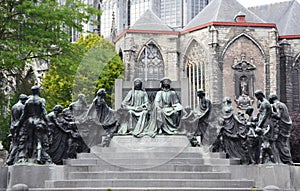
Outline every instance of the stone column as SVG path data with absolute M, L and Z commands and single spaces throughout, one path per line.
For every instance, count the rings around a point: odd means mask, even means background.
M 290 111 L 294 110 L 293 109 L 293 92 L 292 77 L 293 75 L 292 70 L 293 58 L 291 50 L 291 46 L 288 42 L 288 41 L 284 39 L 280 43 L 280 70 L 281 74 L 279 79 L 281 84 L 280 85 L 280 100 L 286 103 L 286 104 Z
M 124 53 L 124 57 L 123 61 L 125 66 L 125 80 L 129 81 L 133 79 L 134 77 L 134 65 L 135 63 L 133 58 L 134 56 L 134 54 L 132 50 L 125 50 Z
M 222 64 L 219 59 L 219 53 L 218 34 L 218 30 L 213 26 L 212 26 L 209 31 L 209 35 L 210 37 L 208 45 L 209 45 L 209 55 L 207 69 L 207 73 L 206 71 L 207 76 L 206 80 L 207 90 L 207 95 L 209 99 L 213 102 L 214 102 L 218 103 L 222 101 L 223 95 L 223 81 L 222 68 Z
M 270 71 L 266 71 L 266 74 L 270 76 L 266 76 L 266 87 L 265 85 L 266 92 L 265 92 L 267 97 L 270 93 L 275 93 L 279 95 L 280 95 L 280 81 L 279 83 L 280 75 L 279 49 L 278 42 L 277 44 L 278 40 L 277 30 L 274 27 L 269 33 L 269 69 L 267 66 L 266 69 Z
M 165 75 L 171 78 L 172 80 L 176 81 L 180 80 L 177 78 L 179 77 L 178 74 L 177 53 L 175 50 L 171 50 L 173 51 L 168 51 L 167 54 L 167 62 L 165 64 Z
M 123 90 L 123 80 L 121 79 L 116 79 L 115 82 L 115 101 L 114 105 L 116 110 L 120 108 L 121 106 L 122 101 L 123 97 L 122 98 Z
M 136 48 L 137 50 L 133 37 L 127 37 L 122 40 L 124 41 L 123 48 L 123 60 L 125 67 L 125 79 L 126 81 L 130 81 L 134 79 L 134 67 L 136 63 Z

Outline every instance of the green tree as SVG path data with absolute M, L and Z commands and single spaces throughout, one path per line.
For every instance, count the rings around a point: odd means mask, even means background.
M 116 52 L 113 44 L 106 40 L 102 36 L 94 35 L 89 35 L 84 38 L 82 36 L 78 41 L 78 45 L 85 47 L 86 53 L 82 60 L 82 61 L 78 68 L 73 91 L 73 99 L 76 99 L 79 93 L 83 93 L 86 95 L 88 102 L 91 102 L 99 88 L 104 88 L 107 92 L 106 102 L 110 105 L 112 105 L 113 92 L 114 82 L 116 78 L 121 78 L 124 71 L 124 66 L 122 60 Z
M 66 55 L 60 55 L 53 59 L 51 65 L 50 69 L 47 73 L 42 83 L 43 88 L 42 95 L 47 101 L 47 110 L 49 111 L 55 104 L 60 104 L 64 107 L 66 107 L 73 101 L 77 99 L 78 94 L 82 93 L 86 95 L 88 103 L 90 103 L 94 97 L 96 92 L 100 88 L 105 88 L 108 93 L 107 100 L 109 104 L 111 103 L 112 93 L 115 78 L 121 78 L 124 71 L 124 67 L 120 57 L 118 55 L 114 50 L 113 44 L 106 40 L 101 36 L 94 34 L 90 34 L 85 37 L 81 36 L 77 42 L 73 44 L 73 48 L 74 54 Z M 77 57 L 71 57 L 76 53 Z
M 123 74 L 125 69 L 124 65 L 121 59 L 118 55 L 115 55 L 105 66 L 99 77 L 99 79 L 97 85 L 97 89 L 102 88 L 104 88 L 107 92 L 106 101 L 109 105 L 113 107 L 114 101 L 113 103 L 114 97 L 114 85 L 115 79 L 119 78 L 123 78 Z
M 84 50 L 77 45 L 72 43 L 72 53 L 59 55 L 51 59 L 51 63 L 49 71 L 46 73 L 45 77 L 42 81 L 42 92 L 41 90 L 42 97 L 46 99 L 46 103 L 47 111 L 50 111 L 55 105 L 59 104 L 66 108 L 71 102 L 72 100 L 72 92 L 75 75 L 80 62 L 84 54 Z
M 83 4 L 81 0 L 64 0 L 65 4 L 59 4 L 57 0 L 0 0 L 0 77 L 4 72 L 11 74 L 17 79 L 16 90 L 24 86 L 26 73 L 25 65 L 29 65 L 36 59 L 50 61 L 63 57 L 73 58 L 77 52 L 73 50 L 73 46 L 70 40 L 70 30 L 72 29 L 82 33 L 83 23 L 97 24 L 90 18 L 101 15 L 101 11 L 92 7 L 92 5 Z M 0 139 L 6 137 L 9 127 L 9 116 L 9 109 L 11 106 L 7 96 L 1 91 L 0 114 Z M 1 84 L 0 90 L 3 90 L 3 84 Z
M 25 63 L 31 61 L 35 58 L 42 60 L 47 60 L 50 58 L 63 53 L 70 52 L 70 29 L 73 29 L 82 33 L 83 23 L 92 22 L 91 20 L 92 16 L 102 14 L 99 10 L 95 9 L 90 5 L 85 4 L 78 0 L 65 0 L 65 4 L 59 4 L 57 0 L 0 0 L 0 39 L 1 69 L 9 69 L 17 66 L 24 67 Z

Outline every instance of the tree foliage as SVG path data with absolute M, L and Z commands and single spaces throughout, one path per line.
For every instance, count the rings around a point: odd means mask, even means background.
M 73 87 L 74 78 L 76 74 L 77 69 L 84 52 L 82 49 L 75 44 L 72 44 L 72 53 L 59 55 L 51 59 L 51 63 L 49 71 L 46 73 L 45 77 L 42 81 L 42 97 L 46 99 L 46 105 L 48 112 L 57 104 L 59 104 L 66 108 L 70 104 L 72 99 L 71 95 Z
M 114 46 L 102 37 L 95 34 L 90 34 L 85 37 L 81 36 L 77 42 L 73 44 L 73 51 L 75 51 L 77 56 L 73 57 L 70 55 L 63 55 L 57 56 L 57 58 L 52 60 L 52 63 L 50 69 L 47 73 L 42 83 L 43 89 L 43 96 L 47 102 L 47 110 L 49 110 L 57 104 L 61 104 L 63 107 L 67 107 L 71 102 L 77 100 L 78 94 L 82 93 L 86 95 L 88 103 L 90 103 L 94 97 L 96 92 L 100 88 L 105 88 L 108 93 L 107 102 L 111 103 L 112 94 L 111 93 L 114 86 L 114 79 L 122 77 L 124 69 L 123 63 L 120 58 L 114 50 Z
M 15 78 L 17 83 L 15 89 L 17 90 L 25 86 L 26 80 L 24 77 L 28 71 L 26 67 L 36 59 L 50 61 L 66 60 L 61 58 L 73 59 L 79 51 L 74 51 L 74 47 L 70 41 L 71 37 L 70 29 L 80 32 L 82 32 L 84 23 L 88 23 L 97 24 L 90 18 L 101 15 L 101 11 L 92 7 L 92 5 L 85 4 L 80 0 L 63 0 L 64 4 L 60 4 L 58 0 L 0 0 L 0 79 L 3 73 L 9 74 Z M 0 94 L 1 98 L 0 107 L 0 140 L 6 137 L 9 127 L 9 109 L 13 103 L 3 91 L 3 83 L 0 83 Z M 59 63 L 64 66 L 67 62 Z
M 59 4 L 57 0 L 0 0 L 0 47 L 1 69 L 8 69 L 17 66 L 23 67 L 27 62 L 34 58 L 37 58 L 41 60 L 47 60 L 52 57 L 60 54 L 70 52 L 70 28 L 80 32 L 82 31 L 82 24 L 90 21 L 93 15 L 100 15 L 100 11 L 89 5 L 83 3 L 79 0 L 65 0 L 65 4 Z
M 118 54 L 115 52 L 113 44 L 106 40 L 102 36 L 94 35 L 89 35 L 84 38 L 82 36 L 78 41 L 78 45 L 85 47 L 86 53 L 81 62 L 78 68 L 73 91 L 73 99 L 75 99 L 79 93 L 83 93 L 86 95 L 88 102 L 91 102 L 99 88 L 104 88 L 107 92 L 106 102 L 111 105 L 112 103 L 114 82 L 116 78 L 121 78 L 124 71 L 124 66 L 122 61 Z

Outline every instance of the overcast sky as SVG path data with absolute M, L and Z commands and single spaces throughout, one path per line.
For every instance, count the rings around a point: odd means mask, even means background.
M 238 0 L 236 1 L 240 2 L 243 6 L 248 7 L 259 5 L 262 5 L 267 4 L 281 2 L 286 1 L 288 0 Z M 298 0 L 297 0 L 298 2 L 300 1 Z

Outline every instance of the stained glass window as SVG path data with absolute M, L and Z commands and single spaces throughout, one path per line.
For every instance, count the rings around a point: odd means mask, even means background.
M 164 65 L 163 61 L 162 56 L 158 48 L 153 44 L 149 44 L 144 47 L 144 48 L 142 52 L 138 61 L 138 63 L 135 68 L 135 77 L 141 78 L 145 80 L 146 81 L 154 81 L 159 80 L 164 77 Z
M 197 93 L 196 93 L 198 89 L 202 89 L 205 90 L 205 68 L 206 56 L 205 51 L 201 48 L 197 42 L 192 42 L 190 46 L 188 54 L 186 58 L 186 63 L 185 61 L 187 76 L 189 80 L 189 105 L 193 108 L 194 108 L 199 104 L 199 100 L 197 98 Z

